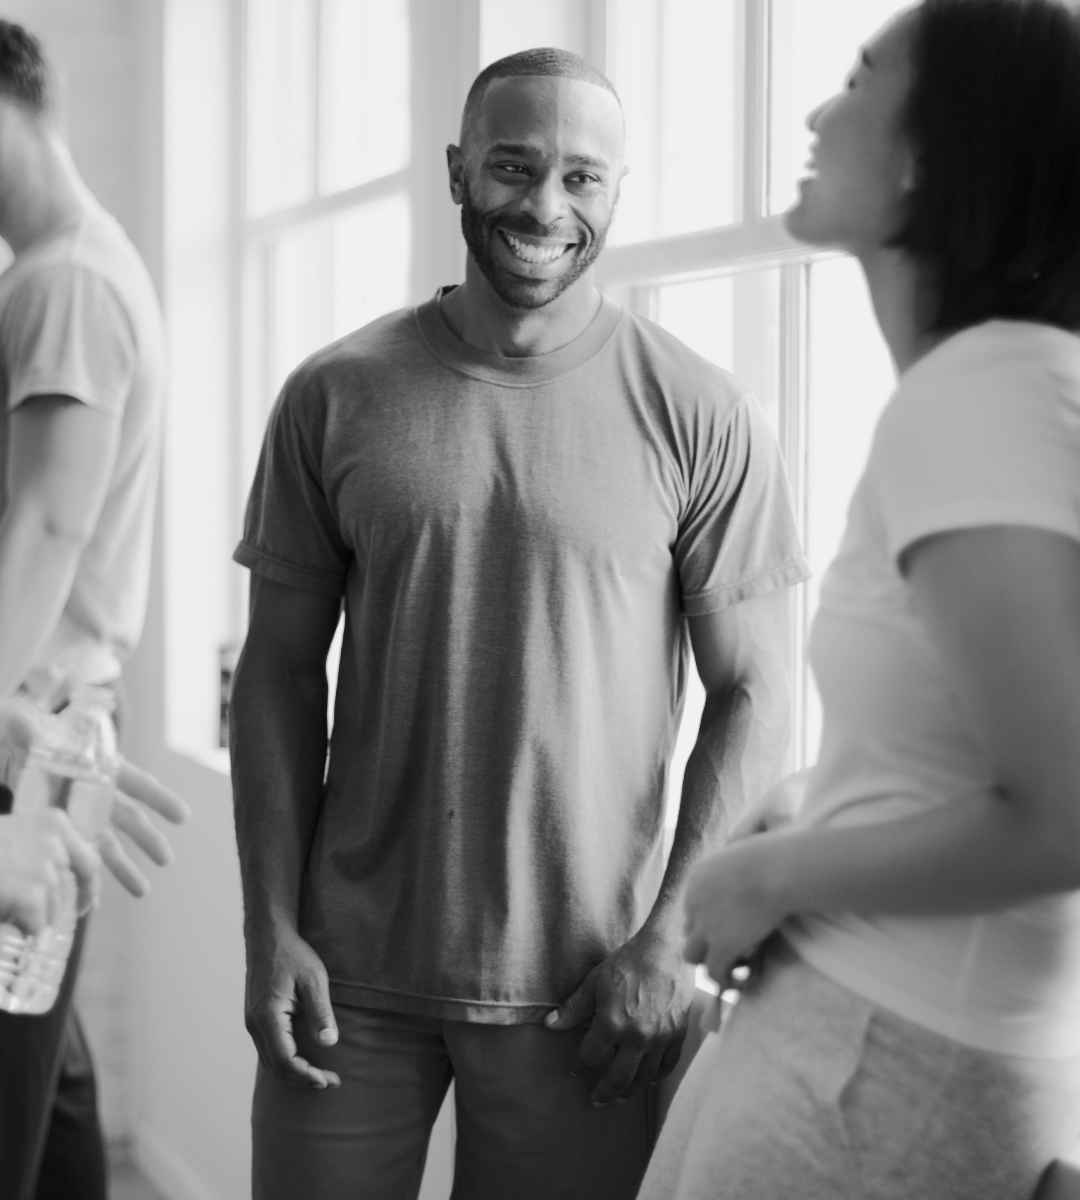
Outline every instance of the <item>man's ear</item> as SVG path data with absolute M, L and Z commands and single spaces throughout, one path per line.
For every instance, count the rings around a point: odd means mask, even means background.
M 465 187 L 465 172 L 466 168 L 464 155 L 460 147 L 450 143 L 446 149 L 447 164 L 449 177 L 450 192 L 453 202 L 458 205 L 462 204 Z

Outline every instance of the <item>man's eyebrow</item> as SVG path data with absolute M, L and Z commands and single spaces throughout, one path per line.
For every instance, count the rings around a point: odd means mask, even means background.
M 508 155 L 516 157 L 536 157 L 542 155 L 543 151 L 540 147 L 534 144 L 509 142 L 497 142 L 490 147 L 487 153 L 488 157 L 502 155 Z M 605 170 L 609 168 L 609 163 L 604 159 L 582 154 L 572 154 L 566 156 L 564 161 L 569 165 L 579 167 L 589 167 L 600 170 Z
M 609 165 L 606 160 L 593 157 L 586 155 L 568 155 L 565 161 L 570 165 L 590 167 L 601 170 L 607 169 Z
M 541 150 L 537 146 L 526 143 L 496 142 L 488 150 L 488 155 L 505 154 L 522 157 L 539 154 Z

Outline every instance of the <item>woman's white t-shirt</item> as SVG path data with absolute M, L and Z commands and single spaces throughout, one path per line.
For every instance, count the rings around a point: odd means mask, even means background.
M 809 652 L 824 708 L 822 747 L 797 824 L 818 826 L 889 821 L 993 787 L 992 771 L 979 735 L 961 710 L 897 563 L 907 547 L 930 534 L 983 526 L 1024 526 L 1053 531 L 1080 541 L 1080 338 L 1047 325 L 995 320 L 950 337 L 906 372 L 880 419 L 864 474 L 855 492 L 841 549 L 824 578 Z M 791 920 L 784 931 L 808 963 L 845 987 L 942 1035 L 978 1048 L 1026 1056 L 1053 1057 L 1080 1054 L 1080 894 L 1056 895 L 987 915 L 932 918 L 845 916 Z

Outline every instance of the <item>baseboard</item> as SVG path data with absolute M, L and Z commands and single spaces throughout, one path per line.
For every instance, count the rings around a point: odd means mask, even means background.
M 226 1200 L 204 1182 L 179 1154 L 152 1129 L 144 1127 L 136 1131 L 132 1148 L 132 1159 L 147 1178 L 167 1200 Z

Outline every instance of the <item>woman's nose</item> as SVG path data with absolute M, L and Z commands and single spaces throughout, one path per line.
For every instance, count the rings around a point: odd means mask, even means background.
M 808 113 L 805 122 L 807 128 L 812 132 L 817 133 L 816 126 L 818 119 L 829 101 L 824 101 L 813 109 Z

